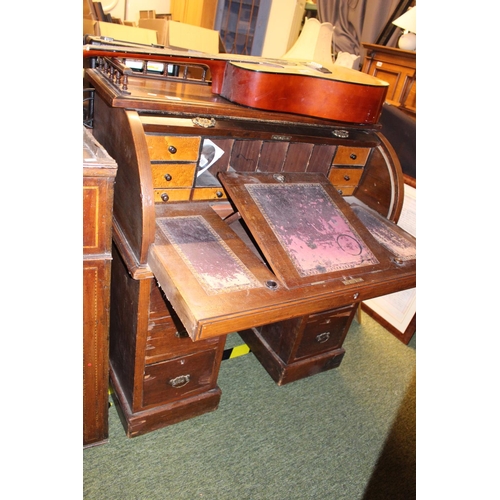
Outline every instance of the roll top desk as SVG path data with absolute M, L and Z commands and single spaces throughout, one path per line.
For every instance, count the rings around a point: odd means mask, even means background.
M 131 437 L 216 409 L 221 396 L 217 378 L 227 333 L 238 332 L 277 384 L 284 384 L 339 366 L 345 352 L 342 345 L 360 301 L 415 286 L 415 241 L 395 225 L 403 203 L 403 178 L 398 159 L 376 123 L 351 123 L 239 105 L 213 92 L 209 84 L 130 76 L 124 90 L 102 62 L 86 70 L 85 80 L 94 90 L 94 135 L 119 165 L 115 186 L 113 217 L 113 259 L 111 283 L 110 360 L 111 379 L 126 434 Z

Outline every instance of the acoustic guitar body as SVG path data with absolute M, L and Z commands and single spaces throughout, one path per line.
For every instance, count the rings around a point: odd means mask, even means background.
M 249 107 L 265 110 L 291 113 L 357 124 L 374 124 L 378 122 L 388 87 L 387 83 L 360 72 L 348 68 L 336 67 L 329 73 L 324 73 L 301 64 L 286 66 L 237 63 L 229 62 L 226 66 L 224 78 L 220 95 L 232 102 Z

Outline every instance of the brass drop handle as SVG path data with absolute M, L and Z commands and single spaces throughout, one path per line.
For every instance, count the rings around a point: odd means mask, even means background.
M 174 154 L 177 152 L 177 148 L 175 146 L 171 145 L 168 148 L 169 153 Z
M 180 388 L 184 386 L 190 382 L 190 375 L 188 374 L 186 375 L 182 375 L 172 379 L 167 382 L 174 388 Z
M 319 343 L 324 343 L 328 341 L 330 337 L 330 332 L 323 332 L 325 333 L 321 333 L 316 336 L 316 341 Z
M 169 199 L 169 197 L 167 193 L 162 193 L 161 196 L 161 198 L 163 202 L 167 202 Z

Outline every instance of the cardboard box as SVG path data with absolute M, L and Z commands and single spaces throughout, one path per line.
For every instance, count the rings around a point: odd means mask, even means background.
M 147 29 L 140 27 L 133 27 L 114 23 L 100 22 L 96 22 L 95 29 L 95 35 L 108 37 L 120 41 L 124 41 L 149 45 L 157 44 L 157 32 L 151 29 Z
M 146 29 L 157 31 L 157 43 L 166 47 L 178 50 L 190 50 L 214 54 L 219 53 L 219 32 L 214 30 L 175 21 L 163 19 L 139 19 L 139 27 Z
M 139 11 L 140 19 L 152 19 L 156 18 L 156 14 L 155 10 L 141 10 Z
M 83 35 L 94 35 L 95 33 L 95 23 L 97 22 L 92 19 L 84 18 L 83 21 Z

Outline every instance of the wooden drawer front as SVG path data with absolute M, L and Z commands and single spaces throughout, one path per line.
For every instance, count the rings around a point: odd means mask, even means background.
M 343 146 L 338 146 L 333 162 L 333 165 L 360 166 L 364 166 L 366 163 L 370 152 L 370 148 L 351 147 Z
M 330 181 L 337 189 L 339 193 L 345 196 L 353 195 L 358 186 L 364 170 L 363 168 L 341 168 L 333 167 L 330 172 L 328 177 Z
M 201 141 L 201 137 L 191 136 L 178 136 L 156 135 L 150 135 L 146 134 L 146 140 L 151 161 L 186 161 L 197 162 L 199 154 L 200 145 Z
M 216 349 L 194 353 L 190 355 L 176 358 L 160 363 L 146 366 L 145 371 L 143 389 L 143 406 L 158 405 L 194 395 L 206 391 L 215 386 L 217 373 L 216 366 Z
M 153 285 L 150 296 L 150 306 L 148 328 L 145 355 L 146 364 L 151 364 L 171 358 L 189 354 L 206 348 L 207 349 L 218 345 L 220 339 L 212 338 L 194 343 L 187 333 L 185 328 L 170 304 L 164 297 L 158 286 Z
M 105 177 L 99 178 L 94 178 L 84 177 L 83 182 L 83 253 L 89 255 L 106 254 L 111 252 L 111 223 L 113 183 Z
M 196 168 L 196 164 L 152 164 L 153 188 L 191 187 L 192 187 L 194 180 L 194 176 Z
M 331 183 L 335 186 L 356 186 L 358 185 L 364 170 L 363 168 L 332 168 L 329 175 L 329 179 Z
M 172 318 L 168 317 L 149 322 L 148 329 L 148 334 L 146 342 L 145 359 L 147 364 L 155 363 L 182 354 L 186 354 L 186 349 L 192 348 L 193 342 L 184 330 L 182 325 L 175 324 Z
M 227 199 L 227 195 L 222 187 L 203 187 L 199 188 L 195 188 L 192 193 L 192 200 L 196 201 L 201 200 L 220 200 Z
M 295 355 L 295 359 L 311 356 L 317 354 L 341 347 L 355 311 L 355 307 L 338 310 L 334 310 L 309 316 L 307 323 L 303 332 L 302 339 L 298 347 Z
M 154 203 L 164 203 L 180 201 L 189 201 L 191 192 L 191 189 L 188 188 L 184 189 L 154 189 Z
M 178 318 L 167 317 L 154 321 L 150 321 L 148 328 L 148 334 L 146 344 L 145 356 L 146 364 L 156 363 L 174 357 L 189 354 L 200 350 L 201 349 L 215 347 L 219 342 L 219 338 L 217 337 L 195 342 L 190 338 L 182 324 Z

